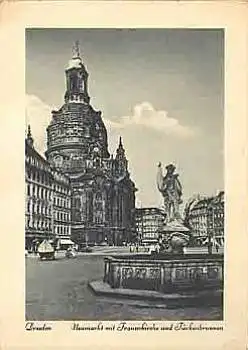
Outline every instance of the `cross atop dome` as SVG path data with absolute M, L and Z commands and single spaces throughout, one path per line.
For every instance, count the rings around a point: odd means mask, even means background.
M 65 102 L 74 103 L 81 103 L 88 104 L 90 99 L 88 93 L 88 85 L 87 87 L 88 74 L 80 56 L 80 46 L 78 40 L 74 42 L 72 49 L 72 57 L 69 61 L 67 67 L 65 71 L 66 75 L 66 85 Z
M 77 40 L 73 43 L 72 50 L 72 56 L 68 63 L 66 70 L 73 69 L 73 68 L 80 69 L 85 69 L 85 67 L 84 67 L 80 53 L 80 44 L 78 40 Z
M 72 58 L 80 58 L 80 44 L 78 40 L 77 39 L 73 45 L 72 50 Z

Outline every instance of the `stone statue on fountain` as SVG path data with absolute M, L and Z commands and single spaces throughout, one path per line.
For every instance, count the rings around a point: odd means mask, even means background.
M 161 233 L 163 242 L 165 242 L 165 245 L 169 246 L 170 250 L 176 252 L 182 251 L 183 246 L 187 245 L 189 236 L 188 235 L 188 229 L 183 224 L 180 213 L 179 207 L 182 202 L 182 187 L 180 182 L 178 178 L 179 176 L 175 171 L 176 167 L 172 164 L 165 166 L 166 172 L 165 176 L 163 173 L 161 162 L 159 162 L 157 172 L 157 185 L 158 189 L 163 196 L 165 215 L 165 219 L 163 227 Z
M 172 164 L 170 164 L 165 167 L 167 171 L 166 175 L 163 176 L 162 166 L 160 161 L 158 165 L 157 180 L 157 184 L 158 188 L 162 195 L 164 200 L 164 207 L 166 214 L 168 222 L 176 219 L 180 219 L 179 206 L 182 202 L 181 198 L 182 196 L 182 187 L 180 182 L 178 178 L 178 174 L 175 173 L 175 166 Z

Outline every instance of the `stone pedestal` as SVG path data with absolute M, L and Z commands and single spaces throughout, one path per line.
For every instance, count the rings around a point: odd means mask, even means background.
M 183 247 L 187 245 L 189 241 L 189 236 L 190 230 L 186 227 L 185 227 L 180 219 L 174 219 L 174 220 L 167 222 L 165 222 L 163 226 L 160 235 L 161 233 L 162 242 L 166 245 L 168 246 L 169 250 L 176 251 L 174 252 L 179 253 L 181 252 Z

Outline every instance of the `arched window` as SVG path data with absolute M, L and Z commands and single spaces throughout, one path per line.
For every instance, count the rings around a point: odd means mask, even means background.
M 96 201 L 97 200 L 101 200 L 102 199 L 102 195 L 101 192 L 97 192 L 95 196 Z
M 97 192 L 95 195 L 94 206 L 94 219 L 95 223 L 100 224 L 102 224 L 104 221 L 104 216 L 105 218 L 104 211 L 104 202 L 103 197 L 101 192 Z

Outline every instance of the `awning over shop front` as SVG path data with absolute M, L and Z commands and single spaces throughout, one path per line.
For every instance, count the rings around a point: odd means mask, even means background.
M 142 239 L 142 242 L 145 243 L 155 242 L 156 244 L 158 241 L 158 239 Z
M 75 244 L 72 240 L 68 239 L 60 239 L 59 242 L 61 245 L 74 245 Z

